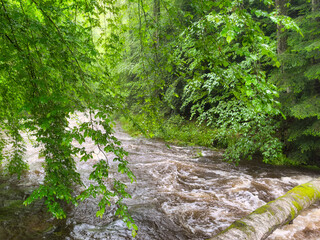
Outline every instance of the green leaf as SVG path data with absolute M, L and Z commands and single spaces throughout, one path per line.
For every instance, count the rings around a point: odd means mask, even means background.
M 137 236 L 137 233 L 135 229 L 133 229 L 132 232 L 132 236 L 135 237 Z

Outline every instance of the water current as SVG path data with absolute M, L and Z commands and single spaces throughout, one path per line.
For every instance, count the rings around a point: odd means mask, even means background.
M 131 199 L 125 200 L 130 212 L 139 228 L 138 235 L 135 239 L 142 240 L 165 240 L 206 239 L 216 234 L 238 219 L 270 201 L 284 194 L 293 187 L 320 176 L 318 173 L 301 169 L 265 165 L 253 162 L 249 162 L 236 166 L 222 161 L 222 153 L 201 147 L 183 147 L 165 143 L 161 141 L 142 138 L 132 138 L 116 126 L 116 137 L 121 141 L 124 148 L 129 154 L 130 167 L 137 178 L 137 182 L 131 184 L 127 178 L 121 179 L 128 185 L 128 192 L 132 195 Z M 131 233 L 121 221 L 113 215 L 115 210 L 112 206 L 102 219 L 95 217 L 98 202 L 94 199 L 88 199 L 75 208 L 71 207 L 67 208 L 68 216 L 65 220 L 55 220 L 47 212 L 43 202 L 39 201 L 28 207 L 22 206 L 22 202 L 29 195 L 33 188 L 43 181 L 44 173 L 41 167 L 43 160 L 39 154 L 39 149 L 33 147 L 31 140 L 27 144 L 27 154 L 26 159 L 30 165 L 28 173 L 20 180 L 4 177 L 0 180 L 0 240 L 15 239 L 19 240 L 38 239 L 77 239 L 81 240 L 102 239 L 132 239 Z M 313 205 L 294 220 L 293 223 L 275 231 L 267 240 L 314 239 L 320 239 L 320 210 L 319 205 Z M 84 162 L 79 162 L 77 166 L 84 180 L 88 184 L 87 178 L 99 156 L 99 152 L 92 143 L 88 142 L 86 148 L 96 152 L 95 158 Z M 114 165 L 110 176 L 118 176 Z M 82 119 L 76 118 L 71 121 L 78 121 Z

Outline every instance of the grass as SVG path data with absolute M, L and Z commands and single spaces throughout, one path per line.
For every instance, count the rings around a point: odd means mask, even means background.
M 124 130 L 132 136 L 136 136 L 143 135 L 150 138 L 157 138 L 162 139 L 167 142 L 176 144 L 180 145 L 197 146 L 213 147 L 213 140 L 217 132 L 217 130 L 208 127 L 203 125 L 200 125 L 193 121 L 189 121 L 184 119 L 178 115 L 172 116 L 169 118 L 165 118 L 158 120 L 163 124 L 147 122 L 142 116 L 135 115 L 133 121 L 129 120 L 124 117 L 119 117 L 118 120 Z

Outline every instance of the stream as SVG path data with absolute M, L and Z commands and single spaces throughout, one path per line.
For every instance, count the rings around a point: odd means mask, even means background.
M 125 201 L 132 216 L 139 228 L 137 240 L 181 240 L 190 239 L 197 240 L 209 238 L 227 227 L 234 221 L 248 214 L 257 208 L 282 195 L 295 186 L 319 177 L 320 174 L 313 171 L 295 168 L 264 165 L 253 161 L 236 166 L 222 161 L 222 153 L 201 147 L 183 147 L 165 143 L 161 141 L 142 138 L 132 138 L 117 126 L 115 135 L 122 143 L 123 148 L 129 152 L 129 159 L 131 169 L 137 177 L 137 181 L 131 184 L 128 178 L 120 176 L 120 179 L 126 183 L 132 198 Z M 87 199 L 76 208 L 72 207 L 67 208 L 68 215 L 66 219 L 60 220 L 53 219 L 46 209 L 42 200 L 26 207 L 21 204 L 35 187 L 43 181 L 44 173 L 41 167 L 44 160 L 39 154 L 39 149 L 34 147 L 32 141 L 28 141 L 26 159 L 30 165 L 29 172 L 19 180 L 1 176 L 0 181 L 0 240 L 57 239 L 75 239 L 80 240 L 103 239 L 132 239 L 131 234 L 123 222 L 114 216 L 115 207 L 111 207 L 102 218 L 96 218 L 95 213 L 98 209 L 96 199 Z M 319 204 L 315 204 L 305 211 L 290 224 L 278 229 L 267 240 L 276 240 L 305 239 L 313 240 L 320 239 L 320 211 Z M 85 183 L 89 185 L 87 178 L 100 153 L 92 143 L 88 142 L 85 148 L 95 151 L 95 157 L 85 162 L 78 162 L 77 166 Z M 110 177 L 118 176 L 115 163 L 110 163 L 112 167 Z M 81 121 L 80 117 L 74 117 L 71 122 Z

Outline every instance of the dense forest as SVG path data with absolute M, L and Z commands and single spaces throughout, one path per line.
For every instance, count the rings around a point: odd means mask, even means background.
M 225 149 L 224 156 L 227 161 L 235 161 L 257 159 L 272 164 L 307 165 L 320 165 L 320 0 L 284 0 L 221 0 L 216 1 L 194 0 L 65 0 L 0 0 L 0 7 L 0 159 L 9 173 L 20 175 L 27 166 L 24 160 L 25 145 L 21 133 L 29 131 L 41 147 L 46 163 L 44 167 L 46 172 L 45 182 L 26 199 L 26 204 L 45 196 L 48 208 L 58 219 L 66 216 L 60 204 L 61 200 L 74 204 L 91 196 L 102 195 L 97 216 L 102 216 L 111 199 L 116 197 L 118 209 L 116 214 L 123 218 L 129 228 L 133 228 L 133 236 L 137 228 L 121 200 L 129 196 L 123 183 L 114 178 L 111 187 L 106 182 L 109 167 L 108 159 L 100 159 L 89 178 L 97 182 L 78 195 L 74 195 L 73 186 L 82 184 L 74 159 L 78 155 L 84 162 L 92 157 L 85 149 L 75 146 L 72 141 L 82 142 L 89 137 L 105 153 L 113 152 L 119 173 L 126 174 L 133 182 L 136 178 L 127 166 L 126 153 L 113 135 L 113 117 L 115 113 L 124 115 L 143 132 L 150 136 L 159 131 L 170 137 L 170 132 L 166 127 L 169 123 L 184 125 L 188 120 L 198 125 L 200 130 L 213 132 L 206 145 Z M 68 117 L 75 112 L 87 112 L 89 121 L 75 128 L 68 128 Z M 103 126 L 103 130 L 96 128 L 96 124 Z
M 125 51 L 122 59 L 116 69 L 120 81 L 126 87 L 123 94 L 130 109 L 137 114 L 145 114 L 143 120 L 147 129 L 160 128 L 167 123 L 157 119 L 191 119 L 216 130 L 211 140 L 211 144 L 226 149 L 225 158 L 232 161 L 237 161 L 254 157 L 273 164 L 306 164 L 319 165 L 319 68 L 319 2 L 293 1 L 227 1 L 155 1 L 148 3 L 141 2 L 129 5 L 128 13 L 130 18 L 129 31 L 125 33 Z

